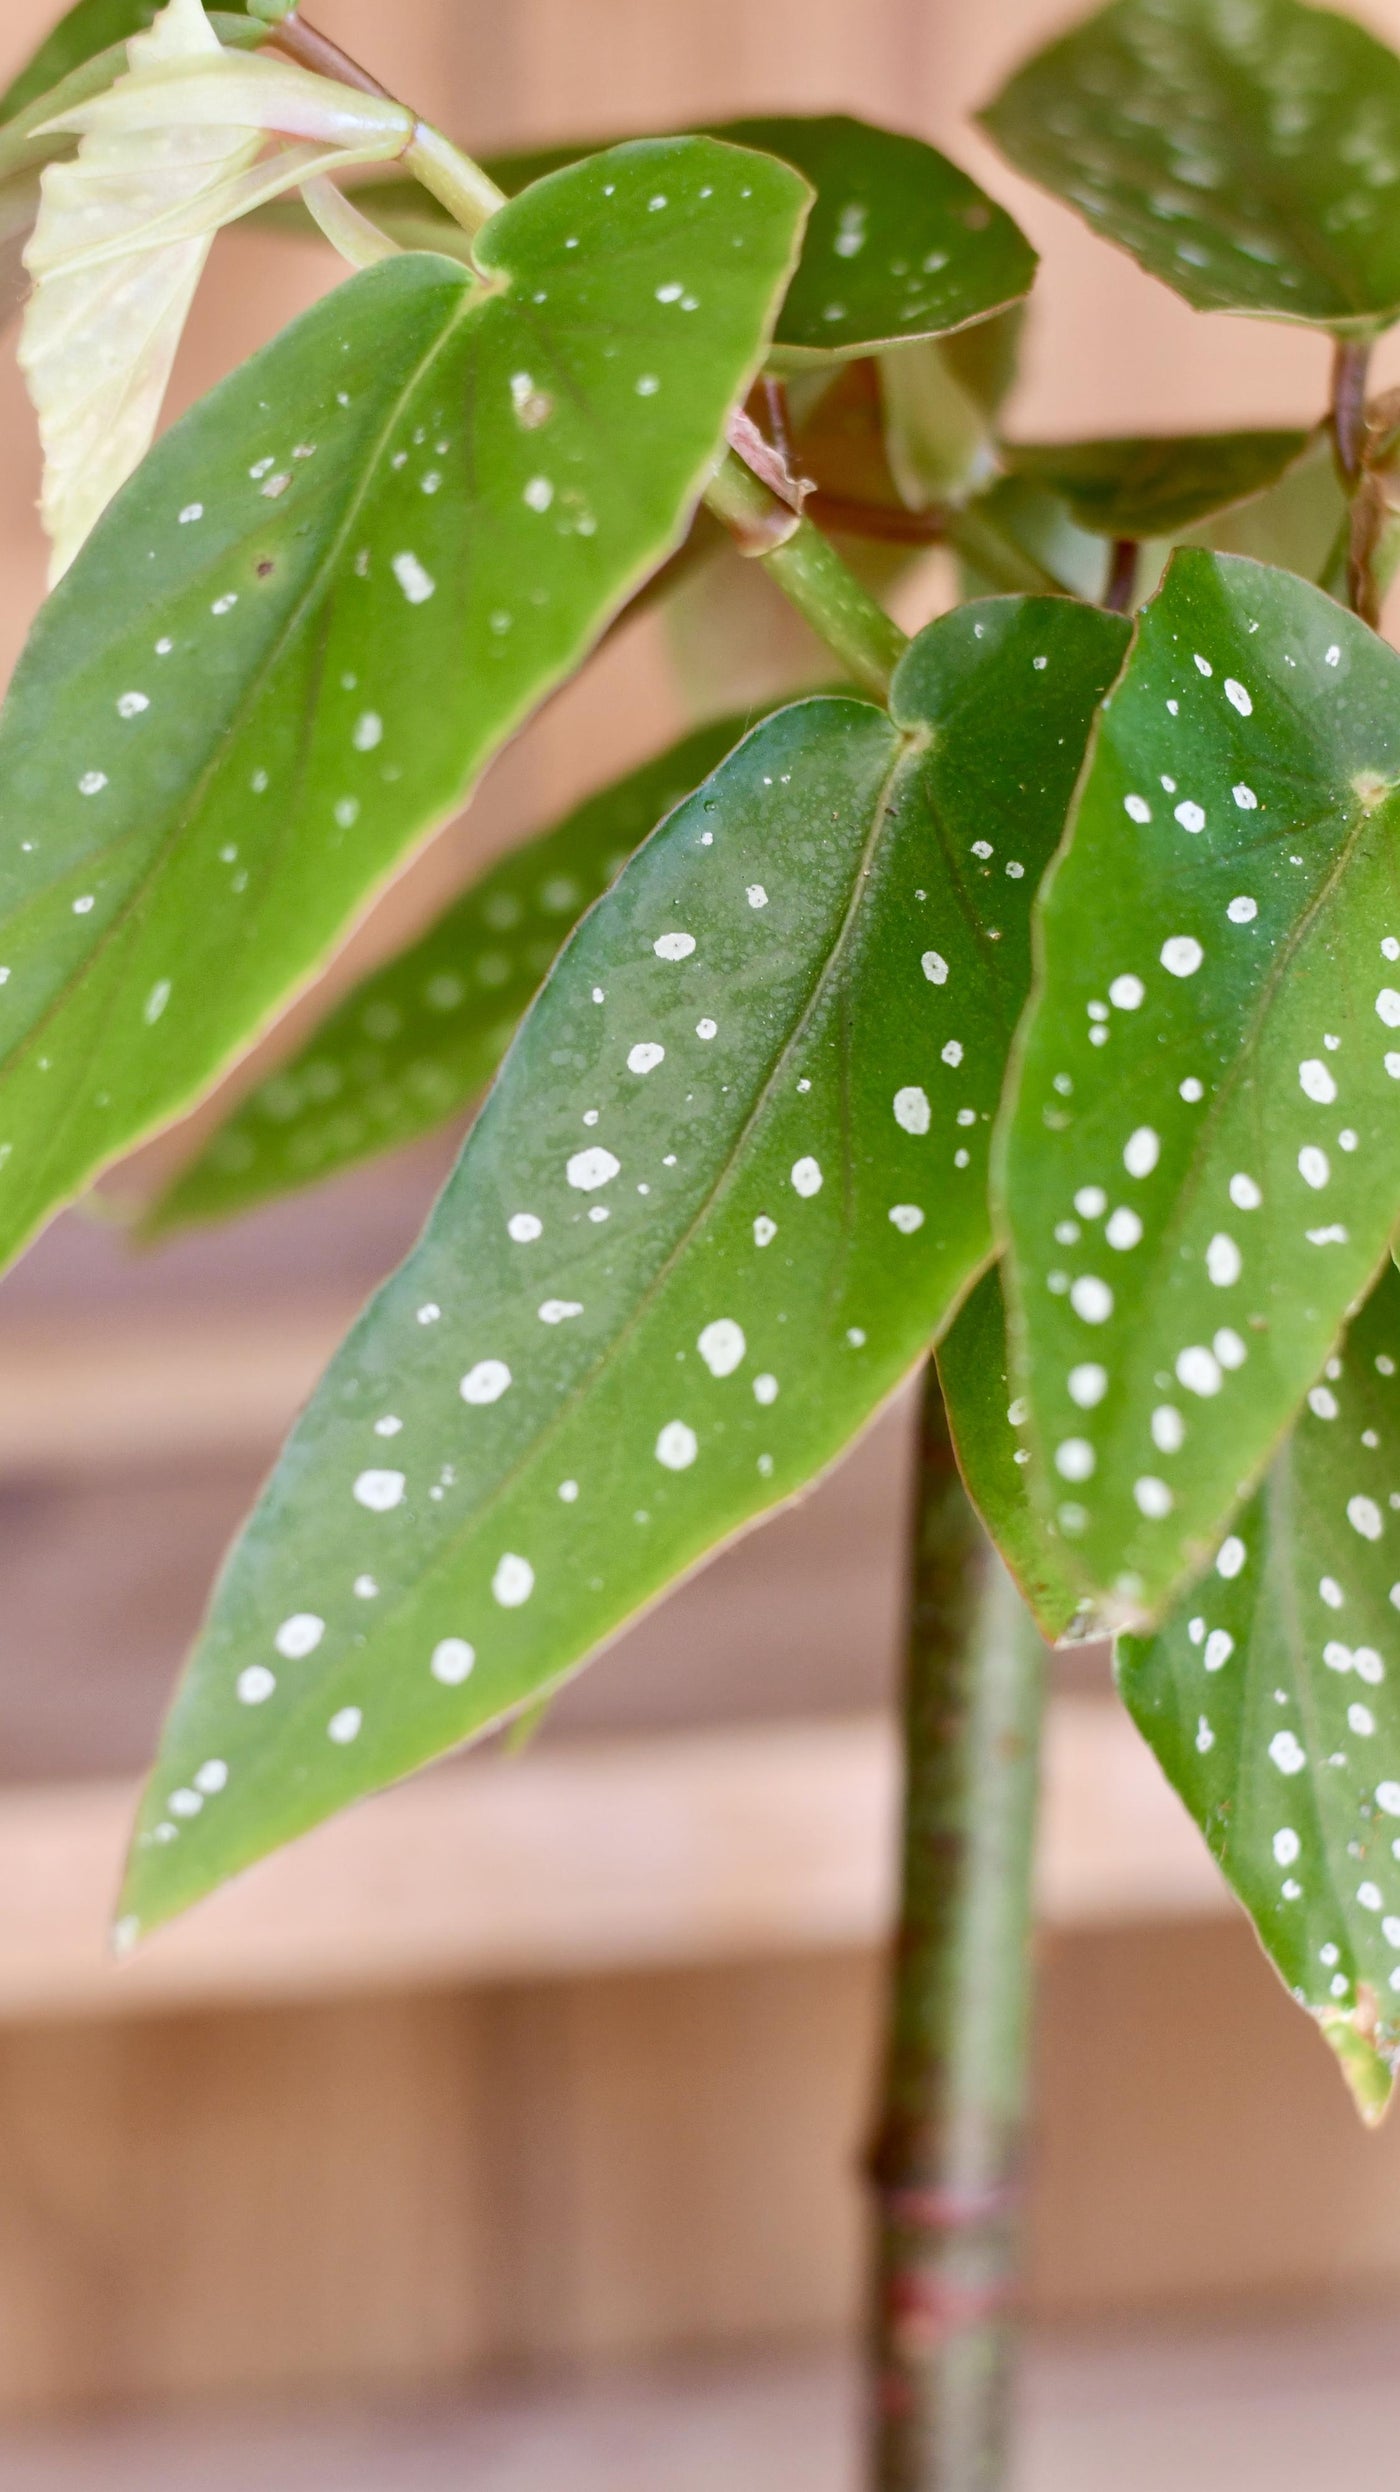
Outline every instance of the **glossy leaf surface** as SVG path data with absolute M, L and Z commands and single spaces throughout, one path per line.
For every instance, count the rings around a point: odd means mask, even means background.
M 630 146 L 558 176 L 502 210 L 477 240 L 486 285 L 439 258 L 407 255 L 350 279 L 167 434 L 111 509 L 38 620 L 0 725 L 0 781 L 6 824 L 0 884 L 0 1253 L 6 1257 L 94 1170 L 189 1102 L 317 967 L 379 884 L 466 793 L 476 773 L 544 693 L 574 668 L 615 609 L 677 541 L 714 458 L 728 410 L 758 364 L 804 211 L 802 188 L 786 167 L 702 139 Z
M 948 159 L 925 142 L 841 115 L 760 117 L 713 124 L 709 135 L 777 156 L 800 170 L 817 192 L 802 254 L 775 330 L 776 361 L 793 366 L 868 353 L 882 344 L 955 331 L 1023 298 L 1033 282 L 1037 257 L 1010 217 Z M 440 213 L 416 184 L 396 183 L 358 189 L 356 197 L 390 233 L 423 248 Z M 586 152 L 579 146 L 487 160 L 491 177 L 510 194 Z
M 1325 2027 L 1365 2110 L 1378 2116 L 1400 2059 L 1400 1426 L 1400 1277 L 1390 1265 L 1311 1395 L 1293 1433 L 1203 1577 L 1159 1637 L 1120 1645 L 1119 1683 L 1135 1718 L 1205 1835 L 1287 1984 Z
M 894 681 L 894 715 L 839 697 L 795 704 L 764 724 L 659 831 L 580 926 L 525 1024 L 418 1248 L 372 1304 L 327 1374 L 230 1564 L 171 1725 L 142 1821 L 127 1910 L 144 1926 L 334 1809 L 526 1705 L 719 1540 L 813 1479 L 924 1352 L 989 1249 L 985 1180 L 988 1128 L 1029 967 L 1028 901 L 1063 814 L 1091 713 L 1123 646 L 1115 620 L 1065 603 L 1006 601 L 948 616 L 919 636 Z
M 981 118 L 1012 163 L 1079 210 L 1091 226 L 1197 307 L 1260 314 L 1365 335 L 1400 316 L 1400 59 L 1349 18 L 1291 0 L 1116 0 L 1019 70 Z
M 1070 842 L 1043 894 L 1038 995 L 1023 1036 L 1019 1096 L 1001 1157 L 1017 1370 L 1042 1481 L 1056 1480 L 1055 1517 L 1088 1594 L 1120 1625 L 1153 1619 L 1207 1556 L 1233 1507 L 1253 1484 L 1380 1262 L 1400 1210 L 1400 793 L 1400 657 L 1307 583 L 1234 557 L 1176 556 L 1102 719 Z
M 1005 446 L 1002 453 L 1011 471 L 1055 492 L 1068 506 L 1078 526 L 1112 538 L 1170 538 L 1272 486 L 1303 455 L 1313 436 L 1297 430 Z
M 1027 1411 L 1010 1382 L 1006 1311 L 1000 1267 L 994 1264 L 982 1275 L 940 1343 L 937 1354 L 939 1376 L 958 1463 L 971 1500 L 1041 1626 L 1053 1642 L 1065 1636 L 1074 1626 L 1081 1594 L 1062 1563 L 1059 1539 L 1029 1495 L 1026 1472 L 1033 1456 L 1023 1440 Z
M 251 1091 L 143 1223 L 148 1235 L 235 1214 L 430 1131 L 469 1105 L 493 1075 L 522 1015 L 579 917 L 603 892 L 644 837 L 738 742 L 749 720 L 733 717 L 710 723 L 614 785 L 592 796 L 549 832 L 509 854 L 450 906 L 419 942 L 372 973 L 339 1003 L 296 1055 Z

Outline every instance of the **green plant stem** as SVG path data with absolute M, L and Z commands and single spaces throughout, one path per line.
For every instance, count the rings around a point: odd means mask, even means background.
M 413 137 L 402 158 L 404 169 L 437 199 L 468 234 L 475 234 L 505 202 L 505 195 L 482 169 L 426 122 L 416 116 Z M 277 47 L 302 66 L 365 93 L 397 101 L 376 77 L 293 11 L 273 24 L 272 35 Z
M 1338 340 L 1334 349 L 1330 412 L 1330 425 L 1337 471 L 1349 504 L 1346 565 L 1346 598 L 1352 610 L 1374 625 L 1378 619 L 1380 597 L 1371 566 L 1376 532 L 1372 506 L 1374 497 L 1365 464 L 1367 387 L 1372 346 L 1369 340 Z
M 773 492 L 730 450 L 725 456 L 705 497 L 711 512 L 724 523 L 743 553 L 760 561 L 777 586 L 859 683 L 882 699 L 887 696 L 894 670 L 908 644 L 907 636 L 865 588 L 820 531 Z
M 892 1972 L 884 2091 L 870 2167 L 877 2223 L 871 2337 L 871 2492 L 1000 2492 L 1006 2478 L 1019 2220 L 1019 2168 L 1027 2086 L 1032 1861 L 1045 1655 L 1020 1599 L 974 1517 L 956 1469 L 934 1363 L 929 1361 L 923 1399 L 904 1716 L 905 1799 L 901 1909 Z

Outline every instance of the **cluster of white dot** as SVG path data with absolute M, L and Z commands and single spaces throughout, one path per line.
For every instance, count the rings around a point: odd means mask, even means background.
M 1367 1465 L 1370 1486 L 1356 1485 L 1350 1448 L 1359 1444 L 1360 1457 L 1386 1455 L 1382 1477 L 1389 1477 L 1398 1435 L 1383 1400 L 1397 1373 L 1397 1359 L 1383 1352 L 1356 1370 L 1360 1400 L 1347 1398 L 1348 1363 L 1335 1355 L 1308 1398 L 1312 1419 L 1336 1437 L 1323 1451 L 1328 1468 L 1314 1473 L 1313 1506 L 1298 1504 L 1292 1516 L 1297 1548 L 1280 1556 L 1295 1565 L 1309 1546 L 1329 1550 L 1330 1562 L 1315 1578 L 1316 1612 L 1302 1584 L 1300 1616 L 1309 1640 L 1301 1664 L 1313 1676 L 1305 1712 L 1316 1747 L 1308 1745 L 1296 1698 L 1283 1686 L 1272 1689 L 1272 1702 L 1287 1718 L 1258 1729 L 1267 1794 L 1312 1773 L 1330 1794 L 1348 1774 L 1356 1792 L 1355 1833 L 1343 1844 L 1333 1796 L 1302 1831 L 1294 1822 L 1278 1823 L 1267 1840 L 1278 1871 L 1277 1901 L 1290 1910 L 1309 1901 L 1326 1916 L 1342 1905 L 1346 1918 L 1317 1949 L 1329 2001 L 1342 2001 L 1352 1993 L 1352 1978 L 1341 1966 L 1344 1949 L 1364 1966 L 1378 1933 L 1391 1960 L 1380 1968 L 1389 1991 L 1400 1993 L 1400 1866 L 1400 1834 L 1386 1832 L 1386 1821 L 1400 1818 L 1400 1781 L 1367 1767 L 1366 1745 L 1379 1736 L 1378 1693 L 1389 1682 L 1390 1632 L 1377 1626 L 1377 1601 L 1400 1611 L 1400 1581 L 1384 1585 L 1398 1561 L 1381 1547 L 1379 1584 L 1365 1552 L 1385 1542 L 1390 1511 L 1400 1512 L 1400 1488 L 1374 1493 L 1376 1463 Z M 1236 1658 L 1236 1637 L 1226 1625 L 1210 1623 L 1208 1598 L 1185 1629 L 1207 1682 Z M 1232 1532 L 1218 1552 L 1214 1574 L 1227 1585 L 1243 1575 L 1251 1554 L 1242 1536 Z M 1194 1744 L 1203 1758 L 1217 1747 L 1206 1684 Z M 1347 1641 L 1343 1630 L 1353 1609 L 1378 1640 Z M 1248 1736 L 1255 1736 L 1251 1706 L 1244 1704 L 1239 1719 Z M 1377 1836 L 1389 1857 L 1377 1857 Z M 1360 1542 L 1356 1562 L 1347 1553 Z
M 1152 1177 L 1164 1154 L 1164 1135 L 1146 1121 L 1129 1125 L 1126 1116 L 1117 1182 L 1105 1168 L 1081 1172 L 1071 1200 L 1052 1223 L 1055 1246 L 1067 1250 L 1083 1243 L 1085 1229 L 1103 1221 L 1102 1240 L 1115 1257 L 1130 1255 L 1145 1236 L 1153 1198 L 1134 1199 L 1134 1189 Z M 1159 1400 L 1144 1416 L 1155 1454 L 1171 1459 L 1191 1441 L 1193 1404 L 1212 1401 L 1248 1360 L 1251 1323 L 1242 1310 L 1169 1353 L 1172 1376 L 1158 1375 Z M 1152 997 L 1154 970 L 1175 981 L 1193 980 L 1211 955 L 1211 932 L 1168 928 L 1151 938 L 1155 962 L 1124 968 L 1107 981 L 1106 997 L 1089 1000 L 1087 1036 L 1094 1047 L 1107 1045 L 1115 1014 L 1136 1016 Z M 1228 1174 L 1216 1225 L 1197 1252 L 1208 1288 L 1231 1293 L 1246 1279 L 1251 1240 L 1248 1218 L 1265 1204 L 1265 1189 L 1257 1172 L 1243 1166 Z M 1308 1134 L 1295 1153 L 1303 1244 L 1320 1249 L 1350 1243 L 1345 1222 L 1318 1219 L 1308 1199 L 1325 1191 L 1334 1176 L 1335 1153 L 1355 1153 L 1361 1140 L 1353 1125 L 1328 1120 L 1321 1134 Z M 1121 1298 L 1130 1310 L 1138 1295 L 1131 1281 L 1120 1285 L 1111 1267 L 1073 1271 L 1053 1256 L 1044 1283 L 1089 1331 L 1111 1324 Z M 1169 820 L 1159 823 L 1160 799 L 1138 787 L 1121 798 L 1127 822 L 1156 836 L 1174 836 L 1173 824 L 1192 841 L 1207 831 L 1214 801 L 1208 788 L 1183 794 L 1170 772 L 1159 777 Z M 1316 1048 L 1298 1061 L 1298 1087 L 1308 1110 L 1339 1111 L 1342 1094 L 1338 1034 L 1320 1030 Z M 1236 675 L 1219 676 L 1210 657 L 1193 650 L 1197 700 L 1221 698 L 1242 722 L 1254 714 L 1254 695 Z M 1150 1459 L 1130 1480 L 1134 1506 L 1146 1523 L 1165 1523 L 1178 1498 L 1170 1477 Z M 1109 1395 L 1112 1379 L 1107 1363 L 1074 1358 L 1065 1376 L 1069 1399 L 1082 1411 L 1094 1410 Z M 1051 1453 L 1061 1479 L 1079 1487 L 1097 1472 L 1098 1452 L 1087 1434 L 1061 1435 Z M 1261 911 L 1255 894 L 1242 890 L 1225 902 L 1219 943 L 1254 942 Z M 1256 788 L 1242 775 L 1230 786 L 1226 818 L 1260 812 Z M 1400 1029 L 1400 989 L 1381 983 L 1375 997 L 1375 1013 L 1386 1030 Z M 1058 1506 L 1059 1527 L 1071 1536 L 1083 1535 L 1091 1519 L 1083 1502 L 1072 1498 Z M 1206 1096 L 1206 1083 L 1190 1074 L 1176 1086 L 1183 1105 L 1194 1109 Z M 1341 649 L 1332 643 L 1323 655 L 1319 686 L 1334 682 Z M 1400 936 L 1385 934 L 1380 945 L 1386 961 L 1400 961 Z M 1073 1096 L 1074 1080 L 1068 1072 L 1055 1075 L 1053 1087 L 1063 1100 Z M 1381 1049 L 1386 1072 L 1400 1080 L 1400 1052 Z M 1190 675 L 1165 705 L 1175 718 L 1186 698 Z M 1166 1138 L 1174 1161 L 1182 1151 L 1173 1132 Z M 1054 1109 L 1045 1118 L 1052 1129 L 1066 1118 Z

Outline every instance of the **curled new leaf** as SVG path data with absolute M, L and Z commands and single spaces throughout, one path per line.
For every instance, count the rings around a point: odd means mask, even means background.
M 171 0 L 148 31 L 130 38 L 127 70 L 105 92 L 65 105 L 45 130 L 79 131 L 83 138 L 75 159 L 45 168 L 37 224 L 24 258 L 35 287 L 25 315 L 20 358 L 38 414 L 45 460 L 41 516 L 53 545 L 51 580 L 62 576 L 105 506 L 150 447 L 179 339 L 216 229 L 290 185 L 340 164 L 358 164 L 400 154 L 413 128 L 408 112 L 268 58 L 224 52 L 198 0 Z M 287 131 L 305 143 L 282 149 L 269 165 L 256 164 L 268 131 Z

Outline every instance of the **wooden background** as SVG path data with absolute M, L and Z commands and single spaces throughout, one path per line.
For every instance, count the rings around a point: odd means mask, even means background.
M 0 1999 L 0 2414 L 295 2385 L 422 2380 L 498 2359 L 579 2357 L 808 2335 L 850 2324 L 859 2285 L 859 2214 L 853 2175 L 871 2053 L 878 1969 L 868 1948 L 818 1956 L 259 2008 L 12 2025 Z M 408 1243 L 443 1162 L 431 1149 L 298 1207 L 136 1266 L 104 1235 L 61 1221 L 0 1298 L 0 1403 L 29 1414 L 43 1460 L 0 1426 L 0 1783 L 134 1768 L 209 1567 L 273 1444 L 238 1418 L 251 1320 L 315 1341 Z M 1325 393 L 1326 347 L 1300 332 L 1194 315 L 1002 170 L 967 127 L 967 113 L 1065 13 L 1049 0 L 404 0 L 321 0 L 320 22 L 471 147 L 638 130 L 760 108 L 861 110 L 943 142 L 1019 214 L 1047 257 L 1016 420 L 1028 434 L 1311 419 Z M 1400 2141 L 1362 2138 L 1326 2058 L 1234 1920 L 1062 1933 L 1046 1942 L 1033 2260 L 1035 2306 L 1050 2315 L 1192 2299 L 1400 2284 Z M 810 1516 L 751 1543 L 581 1684 L 574 1729 L 869 1706 L 889 1687 L 897 1633 L 895 1547 L 903 1458 L 899 1420 Z M 584 687 L 562 695 L 493 771 L 477 805 L 391 893 L 339 975 L 423 920 L 447 888 L 586 786 L 662 741 L 687 704 L 652 624 L 622 635 Z M 308 301 L 330 273 L 324 255 L 252 235 L 222 240 L 178 370 L 177 407 Z M 8 349 L 0 361 L 0 666 L 17 650 L 41 590 L 34 436 Z M 20 62 L 53 13 L 43 0 L 10 0 L 0 30 L 0 78 Z M 150 1382 L 179 1335 L 165 1422 L 149 1423 L 150 1392 L 119 1395 L 122 1355 Z M 762 660 L 786 649 L 781 609 L 759 605 L 746 624 Z M 1400 0 L 1370 16 L 1400 40 Z

